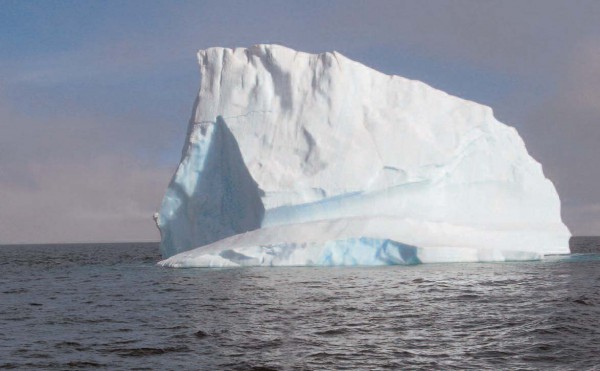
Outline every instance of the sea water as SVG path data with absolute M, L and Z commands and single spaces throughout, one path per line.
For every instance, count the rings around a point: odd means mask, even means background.
M 36 369 L 96 368 L 105 369 L 236 369 L 245 370 L 401 369 L 592 369 L 600 364 L 600 237 L 576 237 L 571 239 L 572 256 L 552 256 L 541 261 L 498 263 L 436 264 L 408 266 L 319 268 L 168 269 L 154 265 L 160 259 L 157 243 L 61 245 L 0 246 L 0 368 Z

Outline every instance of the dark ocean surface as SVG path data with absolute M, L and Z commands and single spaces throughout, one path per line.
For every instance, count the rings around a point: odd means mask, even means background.
M 350 268 L 171 269 L 154 266 L 159 259 L 157 243 L 0 246 L 0 368 L 37 369 L 101 368 L 105 369 L 300 370 L 347 369 L 505 369 L 570 370 L 600 369 L 600 237 L 577 237 L 571 239 L 572 256 L 552 257 L 537 262 L 444 264 Z

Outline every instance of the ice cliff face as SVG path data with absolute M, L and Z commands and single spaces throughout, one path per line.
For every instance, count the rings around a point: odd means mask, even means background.
M 312 55 L 273 45 L 259 45 L 245 49 L 212 48 L 198 52 L 201 82 L 180 163 L 163 200 L 157 221 L 162 236 L 161 247 L 165 265 L 180 266 L 407 264 L 423 262 L 535 259 L 550 253 L 568 253 L 569 232 L 560 219 L 560 200 L 552 183 L 544 177 L 540 164 L 530 157 L 516 130 L 497 121 L 488 107 L 448 95 L 421 82 L 385 75 L 334 52 Z

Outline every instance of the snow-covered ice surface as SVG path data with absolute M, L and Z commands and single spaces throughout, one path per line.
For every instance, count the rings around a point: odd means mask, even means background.
M 436 262 L 530 260 L 549 254 L 569 253 L 568 242 L 570 234 L 560 217 L 560 200 L 552 183 L 543 174 L 541 165 L 530 156 L 516 130 L 495 120 L 491 108 L 447 94 L 418 81 L 382 74 L 336 52 L 312 55 L 276 45 L 258 45 L 248 48 L 212 48 L 198 52 L 201 81 L 180 164 L 168 188 L 156 218 L 161 234 L 162 265 L 178 267 L 215 267 L 269 265 L 376 265 Z

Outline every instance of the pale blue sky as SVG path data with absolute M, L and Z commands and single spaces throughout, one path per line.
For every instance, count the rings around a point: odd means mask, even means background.
M 500 120 L 518 128 L 531 154 L 543 164 L 545 172 L 556 184 L 563 202 L 563 218 L 575 234 L 600 234 L 600 166 L 600 21 L 600 2 L 571 0 L 509 1 L 207 1 L 0 1 L 0 243 L 35 242 L 153 240 L 158 238 L 151 217 L 177 164 L 199 79 L 195 58 L 196 50 L 213 46 L 248 46 L 258 43 L 277 43 L 312 53 L 334 50 L 383 72 L 418 79 L 450 93 L 491 106 Z

